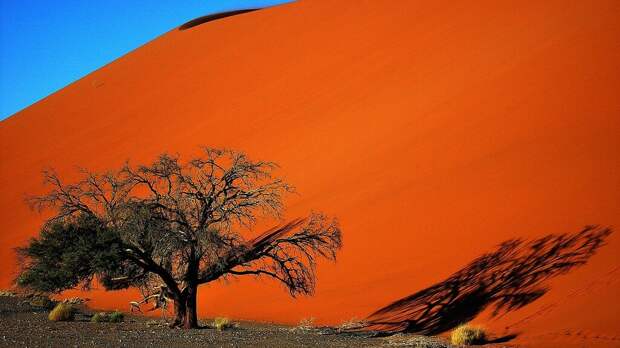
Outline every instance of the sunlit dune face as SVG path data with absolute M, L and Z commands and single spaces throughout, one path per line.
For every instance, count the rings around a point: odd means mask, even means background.
M 318 323 L 336 324 L 354 317 L 362 318 L 395 301 L 444 280 L 502 242 L 514 238 L 535 239 L 549 234 L 578 231 L 586 225 L 620 226 L 620 98 L 619 2 L 615 1 L 477 2 L 460 3 L 363 1 L 354 3 L 312 0 L 293 3 L 200 24 L 188 30 L 174 30 L 0 123 L 0 165 L 2 232 L 0 236 L 1 286 L 8 287 L 17 268 L 12 248 L 25 243 L 38 229 L 45 216 L 28 210 L 23 195 L 42 193 L 40 170 L 51 165 L 68 180 L 76 179 L 76 164 L 96 171 L 119 167 L 127 158 L 136 164 L 150 161 L 162 151 L 192 155 L 201 144 L 244 150 L 250 157 L 274 161 L 282 167 L 279 171 L 300 193 L 289 197 L 286 218 L 302 216 L 315 209 L 340 218 L 344 246 L 336 264 L 319 264 L 316 295 L 292 300 L 283 288 L 273 282 L 248 279 L 223 282 L 200 288 L 200 315 L 295 323 L 305 317 L 316 317 Z M 614 233 L 585 266 L 549 280 L 549 291 L 525 307 L 495 319 L 485 310 L 475 319 L 497 334 L 520 333 L 514 342 L 536 346 L 612 346 L 618 336 L 619 240 Z M 94 290 L 92 306 L 126 309 L 135 292 L 106 293 Z M 258 235 L 276 222 L 262 221 L 246 234 Z

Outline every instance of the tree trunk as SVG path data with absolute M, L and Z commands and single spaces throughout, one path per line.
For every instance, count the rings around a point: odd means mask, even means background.
M 181 327 L 184 322 L 187 315 L 187 309 L 186 302 L 185 298 L 182 297 L 182 298 L 174 300 L 175 318 L 175 319 L 171 325 L 170 323 L 170 327 Z
M 198 328 L 197 309 L 197 286 L 192 284 L 188 290 L 188 294 L 186 302 L 186 306 L 187 310 L 186 319 L 183 326 L 185 329 Z
M 171 326 L 186 329 L 198 328 L 197 309 L 196 303 L 197 289 L 197 285 L 190 285 L 178 300 L 174 301 L 175 311 L 175 320 Z

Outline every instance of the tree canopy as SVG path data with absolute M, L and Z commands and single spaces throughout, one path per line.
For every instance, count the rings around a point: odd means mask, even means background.
M 206 148 L 201 156 L 183 162 L 178 155 L 161 154 L 152 164 L 134 167 L 128 163 L 117 170 L 98 174 L 82 169 L 82 180 L 66 185 L 54 171 L 45 171 L 44 177 L 51 190 L 44 195 L 29 198 L 29 203 L 36 209 L 52 208 L 56 213 L 43 227 L 39 237 L 34 239 L 25 247 L 18 249 L 23 270 L 17 280 L 19 285 L 49 292 L 57 292 L 79 286 L 88 288 L 95 278 L 109 290 L 136 287 L 142 290 L 145 303 L 151 299 L 158 305 L 169 299 L 174 301 L 176 316 L 173 326 L 197 327 L 196 298 L 198 286 L 221 278 L 248 275 L 269 277 L 281 282 L 292 296 L 312 294 L 315 288 L 317 258 L 323 258 L 334 261 L 342 243 L 340 229 L 336 220 L 319 213 L 311 213 L 308 217 L 291 220 L 252 238 L 245 237 L 240 230 L 251 228 L 259 218 L 282 218 L 283 196 L 293 191 L 292 187 L 273 174 L 277 166 L 271 162 L 250 160 L 243 152 Z

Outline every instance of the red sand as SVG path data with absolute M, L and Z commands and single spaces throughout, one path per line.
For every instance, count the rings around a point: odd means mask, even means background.
M 346 242 L 337 264 L 320 264 L 316 296 L 293 301 L 276 283 L 249 279 L 201 287 L 201 315 L 227 315 L 235 318 L 295 322 L 304 317 L 316 317 L 319 323 L 334 323 L 366 315 L 388 303 L 441 280 L 506 239 L 576 231 L 586 224 L 620 225 L 620 1 L 469 2 L 349 1 L 308 0 L 218 20 L 182 31 L 174 30 L 0 123 L 1 287 L 8 286 L 16 270 L 12 249 L 36 233 L 44 216 L 29 211 L 22 199 L 25 194 L 42 192 L 40 169 L 50 165 L 66 176 L 74 176 L 76 165 L 100 170 L 117 166 L 127 159 L 143 163 L 162 151 L 193 153 L 199 145 L 223 146 L 244 150 L 254 157 L 279 162 L 283 174 L 302 194 L 290 199 L 288 217 L 295 217 L 317 208 L 340 218 Z M 620 280 L 620 242 L 617 232 L 587 265 L 552 281 L 550 293 L 523 309 L 491 321 L 485 314 L 476 320 L 499 334 L 507 327 L 522 334 L 513 342 L 552 346 L 617 346 L 620 342 Z M 95 306 L 126 308 L 129 295 L 94 293 Z

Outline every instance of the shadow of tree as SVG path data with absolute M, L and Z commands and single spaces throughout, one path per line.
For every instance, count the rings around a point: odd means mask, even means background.
M 493 306 L 492 314 L 495 316 L 524 307 L 544 295 L 550 289 L 543 283 L 548 279 L 568 272 L 574 268 L 585 264 L 604 244 L 605 240 L 613 231 L 609 228 L 600 228 L 596 226 L 586 226 L 581 232 L 547 236 L 529 242 L 519 239 L 509 240 L 499 245 L 496 251 L 482 255 L 462 269 L 443 281 L 392 303 L 366 317 L 367 329 L 388 334 L 402 332 L 435 335 L 452 329 L 460 324 L 469 322 L 488 307 Z

